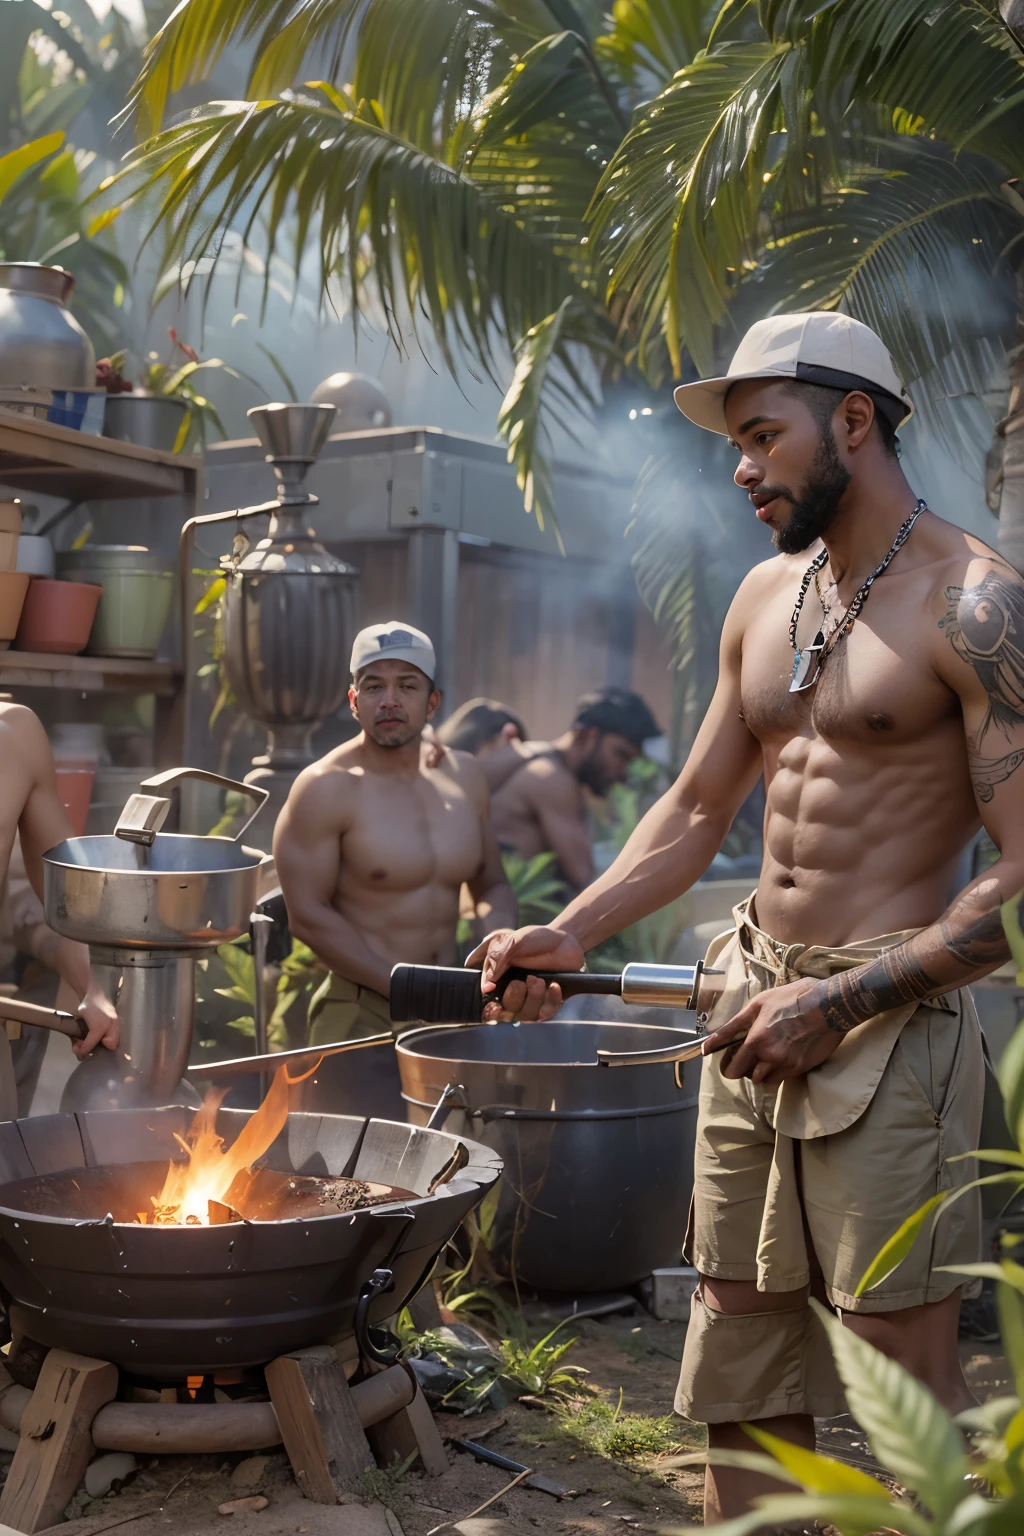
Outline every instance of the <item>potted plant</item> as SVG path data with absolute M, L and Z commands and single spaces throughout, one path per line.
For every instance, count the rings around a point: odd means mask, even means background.
M 227 436 L 215 406 L 197 390 L 195 375 L 203 369 L 218 369 L 237 379 L 245 379 L 259 389 L 256 382 L 218 358 L 200 360 L 196 350 L 179 338 L 174 327 L 167 328 L 170 348 L 166 361 L 154 350 L 141 361 L 138 386 L 124 375 L 129 349 L 123 349 L 97 362 L 95 383 L 108 391 L 104 436 L 176 454 L 190 445 L 202 449 L 212 428 L 221 438 Z

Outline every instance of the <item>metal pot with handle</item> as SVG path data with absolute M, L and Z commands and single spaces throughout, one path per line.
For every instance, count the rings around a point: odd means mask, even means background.
M 121 1024 L 121 1047 L 115 1053 L 99 1048 L 73 1072 L 62 1100 L 63 1109 L 112 1108 L 194 1101 L 196 1096 L 182 1077 L 187 1068 L 193 1028 L 196 960 L 247 932 L 266 855 L 239 841 L 266 798 L 266 791 L 204 770 L 179 768 L 147 778 L 127 803 L 112 835 L 69 839 L 44 855 L 44 907 L 47 923 L 62 936 L 88 944 L 93 975 L 117 1009 Z M 167 792 L 186 779 L 199 779 L 247 795 L 256 807 L 235 838 L 164 833 L 160 830 L 171 807 Z

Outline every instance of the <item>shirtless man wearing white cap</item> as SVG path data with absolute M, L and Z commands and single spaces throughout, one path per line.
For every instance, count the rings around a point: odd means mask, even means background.
M 926 509 L 904 476 L 894 438 L 913 407 L 881 338 L 850 316 L 814 311 L 758 321 L 742 340 L 725 377 L 678 387 L 675 401 L 697 425 L 728 435 L 738 459 L 734 477 L 780 552 L 744 578 L 723 627 L 718 688 L 679 780 L 640 823 L 615 863 L 545 928 L 493 935 L 469 963 L 485 961 L 484 993 L 507 966 L 560 971 L 581 967 L 585 951 L 684 892 L 705 871 L 745 796 L 763 773 L 766 789 L 763 869 L 755 892 L 735 908 L 733 928 L 708 951 L 723 986 L 709 1023 L 724 1054 L 704 1053 L 698 1116 L 693 1210 L 686 1251 L 701 1277 L 686 1335 L 677 1409 L 707 1424 L 714 1451 L 748 1450 L 745 1421 L 807 1447 L 814 1444 L 813 1418 L 842 1412 L 844 1396 L 807 1296 L 824 1294 L 848 1327 L 919 1376 L 954 1413 L 970 1405 L 956 1347 L 962 1266 L 980 1257 L 979 1204 L 974 1193 L 925 1229 L 900 1264 L 868 1289 L 861 1282 L 878 1249 L 927 1198 L 972 1178 L 984 1079 L 981 1036 L 968 986 L 1010 958 L 999 909 L 1024 889 L 1024 579 L 991 549 Z M 706 1472 L 706 1520 L 737 1513 L 764 1487 L 735 1465 Z M 502 1005 L 533 1018 L 553 1015 L 561 998 L 535 977 L 509 985 Z M 982 824 L 1000 851 L 998 861 L 958 891 L 960 852 Z
M 317 1044 L 380 1033 L 391 1027 L 387 1002 L 391 969 L 396 962 L 453 964 L 461 886 L 469 886 L 483 932 L 515 921 L 516 908 L 490 825 L 489 795 L 482 771 L 470 755 L 423 744 L 422 731 L 439 706 L 434 649 L 428 636 L 404 623 L 393 621 L 364 628 L 354 639 L 349 704 L 362 732 L 305 770 L 297 779 L 275 829 L 274 854 L 292 932 L 315 952 L 331 973 L 310 1007 L 310 1041 Z

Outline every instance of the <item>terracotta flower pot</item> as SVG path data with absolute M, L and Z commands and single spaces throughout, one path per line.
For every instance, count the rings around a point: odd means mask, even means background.
M 29 587 L 17 632 L 17 648 L 25 651 L 64 654 L 79 654 L 87 643 L 103 589 L 99 585 L 42 578 L 33 578 Z
M 84 762 L 59 761 L 54 764 L 58 790 L 76 838 L 85 834 L 95 774 L 95 764 Z
M 17 631 L 25 600 L 30 577 L 25 573 L 14 571 L 0 571 L 0 650 L 7 650 Z

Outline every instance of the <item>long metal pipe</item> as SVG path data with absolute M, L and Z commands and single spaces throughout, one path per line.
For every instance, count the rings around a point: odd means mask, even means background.
M 250 507 L 193 516 L 182 525 L 178 545 L 178 568 L 180 603 L 182 659 L 182 673 L 187 677 L 192 675 L 191 667 L 192 631 L 193 616 L 190 600 L 191 553 L 195 531 L 200 527 L 243 521 L 258 515 L 272 516 L 280 510 L 280 501 L 274 500 Z

